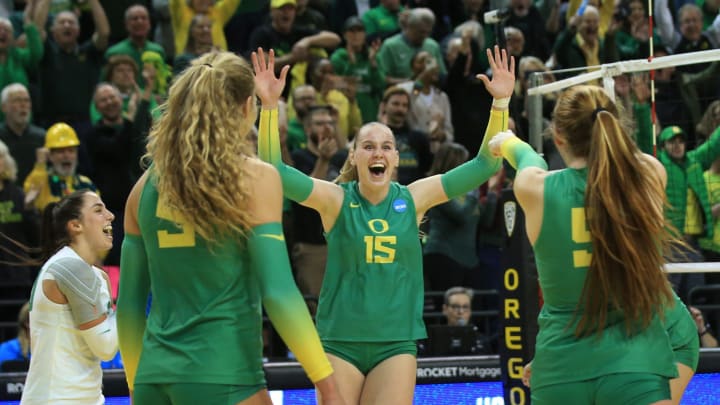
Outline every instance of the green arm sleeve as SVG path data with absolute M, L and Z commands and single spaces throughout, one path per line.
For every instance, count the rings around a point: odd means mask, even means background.
M 252 262 L 252 270 L 259 281 L 264 307 L 274 327 L 301 364 L 312 382 L 316 382 L 329 376 L 333 370 L 324 352 L 314 325 L 306 305 L 295 284 L 292 276 L 281 224 L 274 221 L 254 227 L 248 240 L 248 247 Z
M 142 348 L 142 342 L 146 324 L 146 310 L 148 301 L 150 286 L 147 257 L 141 236 L 126 233 L 122 244 L 121 255 L 121 266 L 118 303 L 116 313 L 119 345 L 129 389 L 133 391 L 134 381 Z
M 313 182 L 312 178 L 282 162 L 281 153 L 281 147 L 279 138 L 278 119 L 278 109 L 267 110 L 263 109 L 260 114 L 260 118 L 258 140 L 258 157 L 262 160 L 271 164 L 276 167 L 281 177 L 284 196 L 296 202 L 301 202 L 307 199 L 310 195 L 313 188 Z
M 693 150 L 687 153 L 687 157 L 700 163 L 703 171 L 708 170 L 714 161 L 720 154 L 720 128 L 718 126 L 710 136 L 707 141 Z
M 508 124 L 508 111 L 491 110 L 490 117 L 483 141 L 477 156 L 469 161 L 449 171 L 441 176 L 442 185 L 449 200 L 464 194 L 485 182 L 500 169 L 502 163 L 502 159 L 492 156 L 489 150 L 488 144 L 491 138 L 499 132 L 507 130 Z
M 637 127 L 636 134 L 636 142 L 641 151 L 648 154 L 653 154 L 652 126 L 652 122 L 650 104 L 648 103 L 638 104 L 640 103 L 633 103 L 633 110 Z
M 518 172 L 527 167 L 536 167 L 547 170 L 547 164 L 543 158 L 535 152 L 533 148 L 528 144 L 513 136 L 512 138 L 505 141 L 501 146 L 502 154 L 508 161 Z

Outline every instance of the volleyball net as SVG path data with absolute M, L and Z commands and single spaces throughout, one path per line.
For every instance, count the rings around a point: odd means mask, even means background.
M 557 70 L 531 70 L 524 76 L 521 63 L 519 79 L 527 82 L 527 106 L 528 126 L 526 130 L 530 142 L 538 152 L 543 152 L 543 140 L 548 138 L 546 131 L 549 115 L 548 107 L 560 92 L 572 86 L 583 84 L 596 84 L 602 86 L 613 100 L 627 113 L 631 125 L 643 125 L 633 115 L 633 104 L 639 100 L 650 107 L 650 133 L 656 137 L 646 141 L 652 145 L 660 144 L 657 136 L 663 127 L 679 126 L 684 132 L 691 148 L 700 144 L 720 122 L 720 48 L 703 51 L 654 57 L 650 59 L 637 59 L 581 68 Z

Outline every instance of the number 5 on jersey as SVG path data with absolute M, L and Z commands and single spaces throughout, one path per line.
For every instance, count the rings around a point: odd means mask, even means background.
M 180 230 L 180 232 L 171 233 L 167 230 L 161 230 L 157 231 L 158 242 L 159 248 L 169 248 L 192 247 L 196 245 L 195 234 L 194 228 L 189 224 L 188 224 L 176 213 L 167 208 L 164 204 L 157 203 L 156 216 L 162 219 L 173 222 Z
M 572 219 L 572 239 L 574 243 L 581 244 L 591 243 L 591 235 L 587 227 L 585 208 L 572 208 L 571 215 Z M 585 249 L 573 250 L 573 266 L 576 268 L 589 267 L 591 262 L 592 253 Z

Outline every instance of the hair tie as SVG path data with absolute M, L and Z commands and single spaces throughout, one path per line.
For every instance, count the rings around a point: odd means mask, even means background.
M 592 114 L 592 120 L 595 121 L 597 117 L 598 113 L 602 112 L 603 111 L 607 111 L 608 110 L 603 107 L 599 107 L 595 109 Z
M 203 66 L 206 66 L 210 68 L 214 68 L 213 67 L 210 63 L 204 63 Z

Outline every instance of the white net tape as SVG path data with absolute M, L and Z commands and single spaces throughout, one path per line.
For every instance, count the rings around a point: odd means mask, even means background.
M 613 77 L 625 73 L 639 72 L 660 69 L 673 66 L 678 66 L 710 62 L 720 60 L 720 49 L 713 49 L 711 50 L 686 53 L 657 57 L 650 61 L 646 59 L 640 59 L 617 62 L 598 66 L 598 70 L 581 74 L 565 79 L 541 85 L 540 86 L 528 89 L 528 95 L 540 95 L 562 90 L 569 87 L 602 78 Z M 609 94 L 613 94 L 612 89 L 607 89 Z
M 530 144 L 539 152 L 543 153 L 543 132 L 546 128 L 545 120 L 549 118 L 542 100 L 552 99 L 552 93 L 556 94 L 572 86 L 591 83 L 601 84 L 613 101 L 620 92 L 616 92 L 616 79 L 620 76 L 626 76 L 623 82 L 631 83 L 635 77 L 647 82 L 652 93 L 658 93 L 654 83 L 649 83 L 648 71 L 653 70 L 658 71 L 662 70 L 669 71 L 679 66 L 706 64 L 720 60 L 720 48 L 710 50 L 655 57 L 651 60 L 645 59 L 630 60 L 588 67 L 584 69 L 578 68 L 549 71 L 533 71 L 526 79 L 528 83 L 527 94 L 528 98 L 527 111 L 529 127 L 526 131 Z M 662 98 L 666 112 L 669 108 L 677 113 L 678 107 L 669 107 L 671 105 L 684 104 L 683 111 L 687 111 L 686 118 L 696 122 L 673 122 L 676 116 L 656 115 L 660 125 L 679 125 L 683 127 L 694 126 L 700 118 L 709 101 L 700 101 L 697 94 L 690 100 Z M 704 75 L 688 75 L 687 80 L 710 80 Z M 685 80 L 684 75 L 676 75 L 672 81 Z M 702 83 L 690 86 L 683 84 L 684 88 L 703 87 Z M 653 131 L 657 123 L 653 121 Z M 627 103 L 627 97 L 623 101 Z M 689 77 L 698 76 L 694 79 Z
M 665 265 L 665 272 L 670 273 L 720 273 L 720 262 L 696 262 L 694 263 L 669 263 Z

